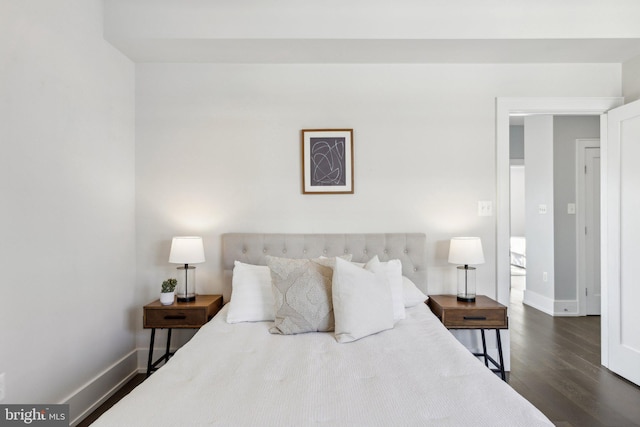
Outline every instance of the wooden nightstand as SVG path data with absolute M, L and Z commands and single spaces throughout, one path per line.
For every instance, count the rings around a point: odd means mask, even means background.
M 481 333 L 483 353 L 474 353 L 474 355 L 484 357 L 485 366 L 489 367 L 489 361 L 495 366 L 494 372 L 500 373 L 502 379 L 506 381 L 501 340 L 500 329 L 508 329 L 507 307 L 486 296 L 478 295 L 475 302 L 461 302 L 453 295 L 431 295 L 426 303 L 447 329 L 478 329 Z M 487 354 L 485 332 L 488 328 L 496 331 L 496 336 L 498 349 L 499 363 Z
M 170 350 L 171 334 L 172 329 L 197 329 L 205 324 L 219 311 L 222 306 L 222 295 L 197 295 L 195 301 L 191 302 L 175 302 L 171 305 L 162 305 L 158 299 L 149 304 L 144 306 L 143 323 L 143 327 L 152 329 L 151 334 L 147 370 L 147 376 L 157 369 L 157 365 L 163 361 L 166 363 L 173 354 Z M 163 356 L 153 363 L 153 353 L 156 328 L 164 329 L 168 329 L 167 335 L 166 350 Z

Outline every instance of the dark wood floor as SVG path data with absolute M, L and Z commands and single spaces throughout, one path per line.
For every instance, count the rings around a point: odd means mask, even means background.
M 522 304 L 521 294 L 516 290 L 513 294 L 510 311 L 511 355 L 511 371 L 509 375 L 509 384 L 537 407 L 559 427 L 591 427 L 608 426 L 625 427 L 640 426 L 640 388 L 614 374 L 600 365 L 600 317 L 552 317 Z M 78 426 L 87 427 L 104 412 L 144 380 L 145 376 L 140 373 Z
M 523 304 L 518 292 L 512 293 L 510 312 L 511 360 L 510 385 L 542 411 L 555 425 L 565 427 L 640 426 L 640 388 L 618 376 L 600 365 L 600 316 L 574 317 L 552 317 Z
M 138 385 L 143 382 L 146 377 L 146 374 L 138 374 L 106 401 L 98 408 L 77 425 L 77 427 L 86 427 L 92 424 L 103 413 L 114 405 Z

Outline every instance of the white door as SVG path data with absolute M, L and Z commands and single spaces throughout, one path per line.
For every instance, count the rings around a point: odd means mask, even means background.
M 590 147 L 585 149 L 585 199 L 586 203 L 585 218 L 585 261 L 586 272 L 585 279 L 586 315 L 601 315 L 601 285 L 600 232 L 600 149 Z
M 603 364 L 613 371 L 640 386 L 640 311 L 638 307 L 640 296 L 640 170 L 636 161 L 640 156 L 640 100 L 609 111 L 601 122 L 608 124 L 602 132 L 602 201 L 603 263 L 606 267 L 602 276 L 603 296 L 603 303 L 607 305 L 607 311 L 603 313 L 603 331 Z

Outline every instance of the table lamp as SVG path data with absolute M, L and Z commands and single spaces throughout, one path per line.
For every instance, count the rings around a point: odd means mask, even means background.
M 464 264 L 457 267 L 458 275 L 457 286 L 457 301 L 474 302 L 476 294 L 476 269 L 468 266 L 472 264 L 476 265 L 485 263 L 481 241 L 480 237 L 453 237 L 450 242 L 450 246 L 448 262 L 454 264 Z
M 169 260 L 170 263 L 183 264 L 178 268 L 178 283 L 176 293 L 178 302 L 188 302 L 195 301 L 196 295 L 195 267 L 189 264 L 203 263 L 205 260 L 202 237 L 184 236 L 172 238 Z

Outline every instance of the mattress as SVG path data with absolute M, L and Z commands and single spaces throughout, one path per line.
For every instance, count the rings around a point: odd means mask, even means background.
M 543 414 L 490 371 L 451 335 L 423 303 L 406 309 L 406 318 L 397 322 L 394 328 L 347 344 L 339 344 L 332 333 L 310 333 L 294 335 L 272 335 L 268 330 L 273 322 L 227 324 L 225 318 L 228 304 L 161 368 L 95 422 L 95 426 L 304 426 L 316 425 L 339 426 L 407 426 L 418 425 L 441 426 L 553 426 Z

